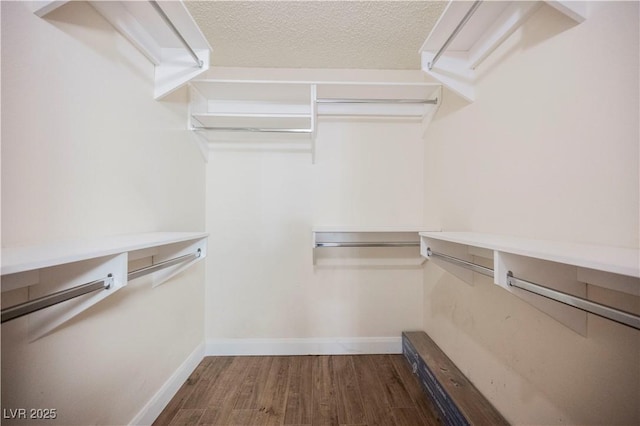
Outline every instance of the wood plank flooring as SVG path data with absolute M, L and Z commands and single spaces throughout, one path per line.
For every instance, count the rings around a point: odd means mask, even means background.
M 436 409 L 425 395 L 403 355 L 342 355 L 338 356 L 283 356 L 207 357 L 201 362 L 153 424 L 155 426 L 221 425 L 262 426 L 277 425 L 400 426 L 441 425 Z

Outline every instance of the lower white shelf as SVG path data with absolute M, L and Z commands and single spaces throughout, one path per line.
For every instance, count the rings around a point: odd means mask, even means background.
M 561 263 L 607 272 L 640 278 L 640 249 L 636 249 L 541 240 L 528 239 L 499 235 L 468 232 L 423 232 L 419 235 L 425 238 L 450 242 L 529 257 Z
M 323 266 L 382 266 L 386 265 L 401 266 L 420 266 L 424 261 L 419 252 L 420 242 L 419 231 L 422 229 L 415 227 L 315 227 L 312 231 L 313 236 L 312 240 L 313 258 L 314 265 Z
M 640 330 L 640 312 L 611 306 L 589 298 L 587 292 L 587 285 L 594 285 L 640 298 L 640 272 L 637 267 L 640 262 L 640 250 L 523 239 L 495 235 L 460 232 L 422 232 L 421 237 L 421 253 L 426 258 L 447 263 L 449 271 L 468 282 L 474 281 L 467 273 L 460 273 L 460 268 L 492 277 L 496 284 L 525 300 L 579 333 L 586 335 L 586 313 L 594 314 Z M 480 263 L 476 258 L 491 259 L 493 268 L 489 267 L 486 260 Z
M 161 284 L 206 256 L 207 233 L 146 233 L 89 240 L 3 249 L 2 268 L 2 324 L 27 315 L 30 340 L 35 340 L 51 332 L 64 323 L 127 285 L 129 281 L 148 275 L 153 286 Z

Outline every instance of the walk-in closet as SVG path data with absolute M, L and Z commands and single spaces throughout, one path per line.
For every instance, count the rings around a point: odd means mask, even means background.
M 486 425 L 640 425 L 640 2 L 634 1 L 88 1 L 0 1 L 1 85 L 1 404 L 3 425 Z

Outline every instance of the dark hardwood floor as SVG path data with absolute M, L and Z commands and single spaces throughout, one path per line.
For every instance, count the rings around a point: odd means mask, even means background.
M 395 425 L 412 426 L 440 424 L 435 408 L 423 392 L 417 380 L 411 373 L 409 365 L 402 355 L 347 355 L 343 356 L 286 356 L 206 357 L 195 370 L 156 420 L 153 426 L 204 425 L 348 425 L 352 426 Z

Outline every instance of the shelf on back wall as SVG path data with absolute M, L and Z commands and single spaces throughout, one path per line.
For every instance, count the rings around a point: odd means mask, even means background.
M 10 247 L 2 249 L 2 323 L 28 314 L 28 331 L 30 340 L 35 340 L 49 333 L 72 318 L 126 286 L 129 281 L 148 275 L 154 287 L 161 284 L 205 257 L 207 234 L 198 232 L 157 232 L 54 243 L 27 247 Z
M 408 120 L 419 122 L 426 126 L 436 112 L 440 102 L 440 85 L 431 83 L 353 82 L 243 80 L 195 80 L 191 82 L 188 127 L 198 134 L 202 143 L 209 148 L 212 144 L 242 142 L 304 142 L 315 161 L 315 136 L 318 129 L 318 121 L 325 117 L 343 117 L 356 120 L 363 117 Z
M 477 78 L 475 69 L 503 42 L 515 31 L 540 7 L 544 4 L 551 6 L 579 23 L 586 19 L 587 1 L 484 1 L 480 2 L 450 1 L 443 13 L 420 49 L 422 66 L 423 71 L 471 103 L 475 100 L 475 82 Z
M 182 1 L 163 1 L 159 2 L 139 1 L 88 1 L 91 5 L 144 55 L 155 65 L 154 80 L 154 99 L 160 99 L 209 69 L 211 47 L 185 6 Z M 54 10 L 69 2 L 67 1 L 34 1 L 34 13 L 43 19 Z
M 632 327 L 640 328 L 640 312 L 634 312 L 640 299 L 640 250 L 636 249 L 528 239 L 499 235 L 468 232 L 421 232 L 421 252 L 424 257 L 435 261 L 441 266 L 467 283 L 474 284 L 473 271 L 493 278 L 494 283 L 529 303 L 580 334 L 587 335 L 587 312 L 602 316 Z M 623 299 L 628 306 L 607 307 L 607 297 L 620 302 L 620 294 L 632 295 Z M 588 292 L 588 285 L 600 287 L 602 291 Z
M 273 149 L 276 145 L 283 149 L 291 150 L 296 149 L 314 154 L 315 120 L 312 87 L 307 84 L 253 81 L 215 80 L 194 80 L 190 85 L 190 99 L 188 117 L 188 127 L 193 130 L 206 157 L 209 149 L 228 143 L 236 145 L 240 143 L 249 144 L 257 143 L 263 148 L 268 146 Z
M 426 228 L 409 226 L 397 227 L 338 227 L 324 226 L 312 228 L 312 234 L 313 264 L 319 266 L 328 266 L 332 267 L 341 266 L 395 266 L 416 267 L 422 265 L 424 260 L 419 253 L 420 241 L 419 232 Z

